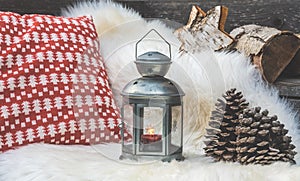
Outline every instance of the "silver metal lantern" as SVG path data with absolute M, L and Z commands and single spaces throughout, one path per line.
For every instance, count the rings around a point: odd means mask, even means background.
M 122 145 L 122 152 L 120 159 L 128 158 L 132 159 L 147 158 L 157 158 L 163 161 L 171 161 L 173 158 L 180 161 L 185 159 L 182 155 L 183 145 L 183 100 L 184 92 L 175 82 L 164 77 L 168 71 L 171 63 L 171 46 L 156 30 L 152 29 L 140 40 L 136 44 L 136 64 L 138 72 L 143 76 L 134 80 L 133 80 L 126 85 L 122 91 L 122 105 L 121 109 L 122 121 L 121 125 Z M 137 56 L 137 52 L 138 44 L 152 31 L 158 34 L 169 46 L 169 57 L 159 52 L 155 51 L 147 52 L 141 55 Z M 128 139 L 125 139 L 127 131 L 132 134 L 132 138 Z

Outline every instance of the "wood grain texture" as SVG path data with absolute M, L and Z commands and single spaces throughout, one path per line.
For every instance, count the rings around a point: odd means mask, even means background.
M 280 78 L 275 82 L 274 86 L 279 90 L 279 94 L 284 98 L 287 99 L 298 113 L 300 117 L 300 76 L 297 77 L 291 78 Z M 299 121 L 300 123 L 300 120 Z
M 280 78 L 276 81 L 275 85 L 278 87 L 281 95 L 284 96 L 292 98 L 299 97 L 300 99 L 300 77 L 296 77 L 294 78 Z
M 271 0 L 267 1 L 261 0 L 199 0 L 174 0 L 176 1 L 168 0 L 115 0 L 140 12 L 143 17 L 148 18 L 164 18 L 184 24 L 187 22 L 189 13 L 191 9 L 192 5 L 198 5 L 205 11 L 206 11 L 218 5 L 223 5 L 228 7 L 229 11 L 226 25 L 224 30 L 229 31 L 239 26 L 247 24 L 257 24 L 274 27 L 281 30 L 289 30 L 298 33 L 300 32 L 300 0 Z M 56 1 L 52 0 L 0 0 L 0 11 L 13 11 L 21 14 L 32 13 L 59 15 L 62 7 L 63 8 L 78 1 L 79 0 L 60 0 Z
M 271 0 L 267 1 L 259 0 L 213 0 L 207 1 L 203 0 L 193 1 L 189 0 L 183 1 L 172 1 L 168 0 L 158 1 L 141 1 L 123 0 L 122 2 L 127 4 L 128 6 L 140 11 L 144 17 L 149 18 L 167 18 L 174 21 L 184 24 L 187 22 L 189 12 L 193 4 L 199 5 L 204 11 L 206 11 L 217 5 L 223 5 L 228 7 L 229 11 L 226 25 L 225 26 L 225 30 L 228 31 L 239 26 L 247 24 L 258 24 L 266 26 L 271 26 L 281 30 L 288 30 L 296 32 L 300 32 L 300 13 L 300 1 L 284 0 Z
M 60 0 L 56 1 L 52 0 L 38 0 L 40 1 L 32 0 L 9 0 L 11 1 L 0 0 L 0 10 L 3 11 L 11 11 L 16 12 L 22 14 L 42 14 L 59 15 L 61 11 L 61 9 L 66 7 L 70 5 L 76 1 L 74 0 Z

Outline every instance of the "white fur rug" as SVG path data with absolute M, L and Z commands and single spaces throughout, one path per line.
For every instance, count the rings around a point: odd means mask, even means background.
M 119 150 L 119 145 L 101 145 L 103 148 L 98 148 L 86 146 L 66 146 L 50 145 L 34 144 L 17 150 L 8 152 L 0 158 L 1 165 L 0 170 L 0 181 L 43 181 L 47 180 L 52 181 L 118 181 L 122 180 L 135 181 L 151 181 L 155 180 L 174 181 L 200 181 L 287 181 L 297 181 L 300 177 L 299 167 L 290 165 L 286 163 L 278 163 L 268 166 L 252 165 L 244 166 L 234 163 L 212 163 L 209 158 L 191 153 L 186 153 L 187 159 L 183 162 L 172 161 L 171 163 L 166 163 L 159 161 L 148 163 L 142 163 L 130 162 L 122 163 L 116 160 L 113 156 L 97 152 L 98 149 L 104 152 L 110 150 Z
M 186 94 L 184 112 L 184 155 L 188 158 L 183 162 L 173 162 L 169 163 L 155 162 L 137 163 L 129 161 L 121 162 L 117 159 L 120 153 L 120 148 L 119 144 L 81 146 L 65 146 L 36 144 L 9 151 L 0 155 L 0 180 L 140 180 L 207 180 L 211 181 L 218 180 L 300 180 L 300 169 L 298 165 L 291 166 L 287 163 L 276 163 L 269 166 L 250 165 L 244 166 L 234 163 L 212 163 L 211 159 L 203 156 L 203 149 L 202 137 L 205 132 L 210 113 L 214 106 L 215 100 L 227 90 L 234 87 L 243 92 L 245 98 L 250 102 L 250 106 L 260 106 L 264 109 L 268 109 L 271 115 L 276 114 L 280 120 L 287 128 L 298 153 L 295 159 L 300 164 L 300 134 L 298 128 L 296 115 L 291 109 L 290 105 L 278 97 L 278 91 L 263 82 L 260 75 L 249 62 L 246 57 L 238 53 L 218 53 L 207 50 L 194 54 L 178 54 L 180 43 L 173 34 L 173 29 L 165 26 L 161 21 L 157 20 L 146 21 L 138 13 L 111 2 L 93 2 L 78 4 L 62 13 L 66 16 L 93 15 L 98 33 L 102 43 L 102 51 L 116 100 L 120 100 L 120 92 L 126 83 L 139 76 L 133 62 L 135 58 L 135 43 L 153 27 L 172 45 L 172 59 L 173 63 L 167 77 L 177 82 L 182 87 Z M 157 40 L 157 36 L 151 34 L 152 41 L 145 41 L 139 48 L 139 53 L 155 49 L 166 54 L 168 49 L 162 42 Z

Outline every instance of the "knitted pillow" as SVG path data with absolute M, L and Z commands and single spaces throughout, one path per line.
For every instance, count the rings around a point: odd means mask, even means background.
M 9 12 L 0 12 L 0 129 L 0 152 L 18 146 L 36 142 L 40 142 L 60 144 L 92 144 L 104 142 L 114 142 L 119 141 L 119 130 L 118 126 L 120 119 L 118 110 L 115 105 L 102 60 L 97 34 L 91 18 L 87 17 L 69 18 L 44 15 L 21 15 Z

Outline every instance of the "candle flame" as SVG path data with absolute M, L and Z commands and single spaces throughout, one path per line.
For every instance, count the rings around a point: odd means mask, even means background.
M 147 134 L 154 135 L 155 131 L 155 129 L 151 127 L 150 127 L 146 128 L 146 130 Z

